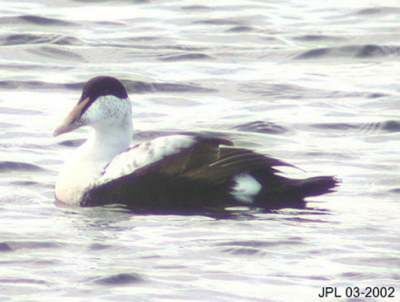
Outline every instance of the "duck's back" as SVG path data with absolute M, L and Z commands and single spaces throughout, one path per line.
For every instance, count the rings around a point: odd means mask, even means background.
M 118 156 L 106 168 L 97 185 L 85 194 L 81 204 L 85 206 L 93 206 L 111 203 L 119 203 L 124 204 L 133 209 L 144 210 L 188 210 L 214 208 L 241 205 L 269 208 L 277 208 L 302 205 L 305 197 L 327 193 L 336 186 L 336 180 L 331 177 L 321 177 L 298 180 L 286 178 L 277 174 L 276 166 L 291 166 L 287 163 L 254 152 L 246 149 L 233 147 L 231 142 L 223 139 L 195 136 L 179 135 L 175 136 L 163 137 L 138 145 Z

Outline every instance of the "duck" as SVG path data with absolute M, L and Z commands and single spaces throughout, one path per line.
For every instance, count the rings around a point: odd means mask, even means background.
M 282 176 L 278 167 L 293 165 L 246 148 L 235 146 L 232 141 L 225 138 L 199 133 L 181 133 L 161 136 L 150 140 L 135 144 L 132 117 L 132 106 L 127 90 L 121 81 L 112 76 L 97 76 L 87 81 L 84 85 L 79 100 L 64 120 L 54 131 L 53 136 L 59 136 L 82 127 L 92 128 L 88 138 L 65 162 L 58 176 L 55 187 L 55 199 L 65 204 L 84 207 L 120 204 L 132 209 L 150 211 L 164 210 L 169 211 L 215 209 L 242 206 L 253 208 L 274 209 L 304 205 L 307 197 L 320 195 L 334 191 L 339 181 L 334 176 L 320 176 L 302 179 L 294 179 Z

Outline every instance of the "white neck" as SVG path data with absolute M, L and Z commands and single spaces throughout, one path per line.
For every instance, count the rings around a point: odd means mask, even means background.
M 114 124 L 110 125 L 104 124 L 94 126 L 88 139 L 79 151 L 81 159 L 97 162 L 98 166 L 102 161 L 105 165 L 117 155 L 129 147 L 132 141 L 133 130 L 131 118 L 123 120 L 120 124 Z
M 129 114 L 117 122 L 94 125 L 89 138 L 76 152 L 75 156 L 65 164 L 58 178 L 56 186 L 56 198 L 64 202 L 71 204 L 79 204 L 80 201 L 85 191 L 95 184 L 96 179 L 99 177 L 104 168 L 115 156 L 128 148 L 132 141 L 133 129 L 131 115 Z

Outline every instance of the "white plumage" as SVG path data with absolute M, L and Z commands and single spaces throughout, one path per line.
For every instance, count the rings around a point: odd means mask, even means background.
M 239 201 L 246 203 L 252 203 L 254 199 L 254 198 L 260 191 L 262 187 L 262 185 L 252 176 L 248 174 L 245 173 L 237 175 L 234 179 L 235 183 L 231 193 L 233 197 L 237 199 Z
M 148 142 L 143 143 L 129 149 L 132 139 L 133 132 L 131 103 L 129 99 L 121 99 L 112 95 L 98 97 L 96 101 L 83 113 L 78 122 L 83 126 L 92 126 L 92 132 L 87 140 L 77 151 L 71 159 L 67 161 L 60 173 L 56 185 L 56 195 L 59 200 L 69 204 L 79 204 L 84 194 L 90 189 L 122 176 L 127 175 L 140 168 L 151 164 L 191 146 L 195 142 L 192 136 L 184 135 L 175 135 L 160 137 Z
M 55 136 L 72 131 L 82 126 L 90 126 L 92 130 L 90 137 L 65 164 L 60 173 L 56 183 L 56 198 L 64 203 L 87 206 L 111 203 L 125 203 L 133 207 L 153 209 L 189 208 L 228 205 L 233 201 L 252 206 L 267 206 L 263 201 L 275 202 L 279 206 L 283 206 L 278 201 L 292 199 L 294 203 L 302 202 L 303 197 L 324 194 L 336 186 L 336 180 L 331 177 L 318 177 L 301 180 L 293 180 L 276 175 L 274 166 L 289 165 L 281 161 L 261 155 L 243 148 L 230 148 L 233 144 L 225 139 L 201 136 L 175 135 L 162 137 L 131 147 L 133 132 L 131 103 L 126 90 L 120 81 L 112 77 L 102 76 L 89 80 L 84 86 L 80 100 L 68 115 L 64 121 L 54 132 Z M 278 189 L 266 187 L 274 182 Z
M 130 146 L 133 132 L 132 123 L 131 104 L 129 99 L 121 99 L 111 95 L 97 97 L 99 98 L 84 112 L 78 121 L 81 126 L 92 126 L 90 135 L 86 142 L 81 146 L 65 164 L 58 177 L 56 184 L 56 198 L 68 204 L 79 204 L 82 197 L 85 192 L 97 184 L 103 170 L 106 165 L 117 155 Z
M 170 155 L 180 152 L 182 149 L 190 147 L 195 142 L 193 137 L 185 135 L 172 135 L 170 136 L 160 137 L 148 142 L 143 143 L 124 152 L 116 156 L 106 168 L 100 180 L 100 183 L 108 181 L 131 173 L 138 169 L 158 161 Z

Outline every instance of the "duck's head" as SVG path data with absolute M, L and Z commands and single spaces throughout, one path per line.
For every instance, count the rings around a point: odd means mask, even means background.
M 119 125 L 131 119 L 131 106 L 126 89 L 120 81 L 115 78 L 108 76 L 100 76 L 91 79 L 84 85 L 81 97 L 78 102 L 67 116 L 61 125 L 54 130 L 54 136 L 69 132 L 82 126 L 90 126 L 96 129 L 111 127 L 114 125 Z

